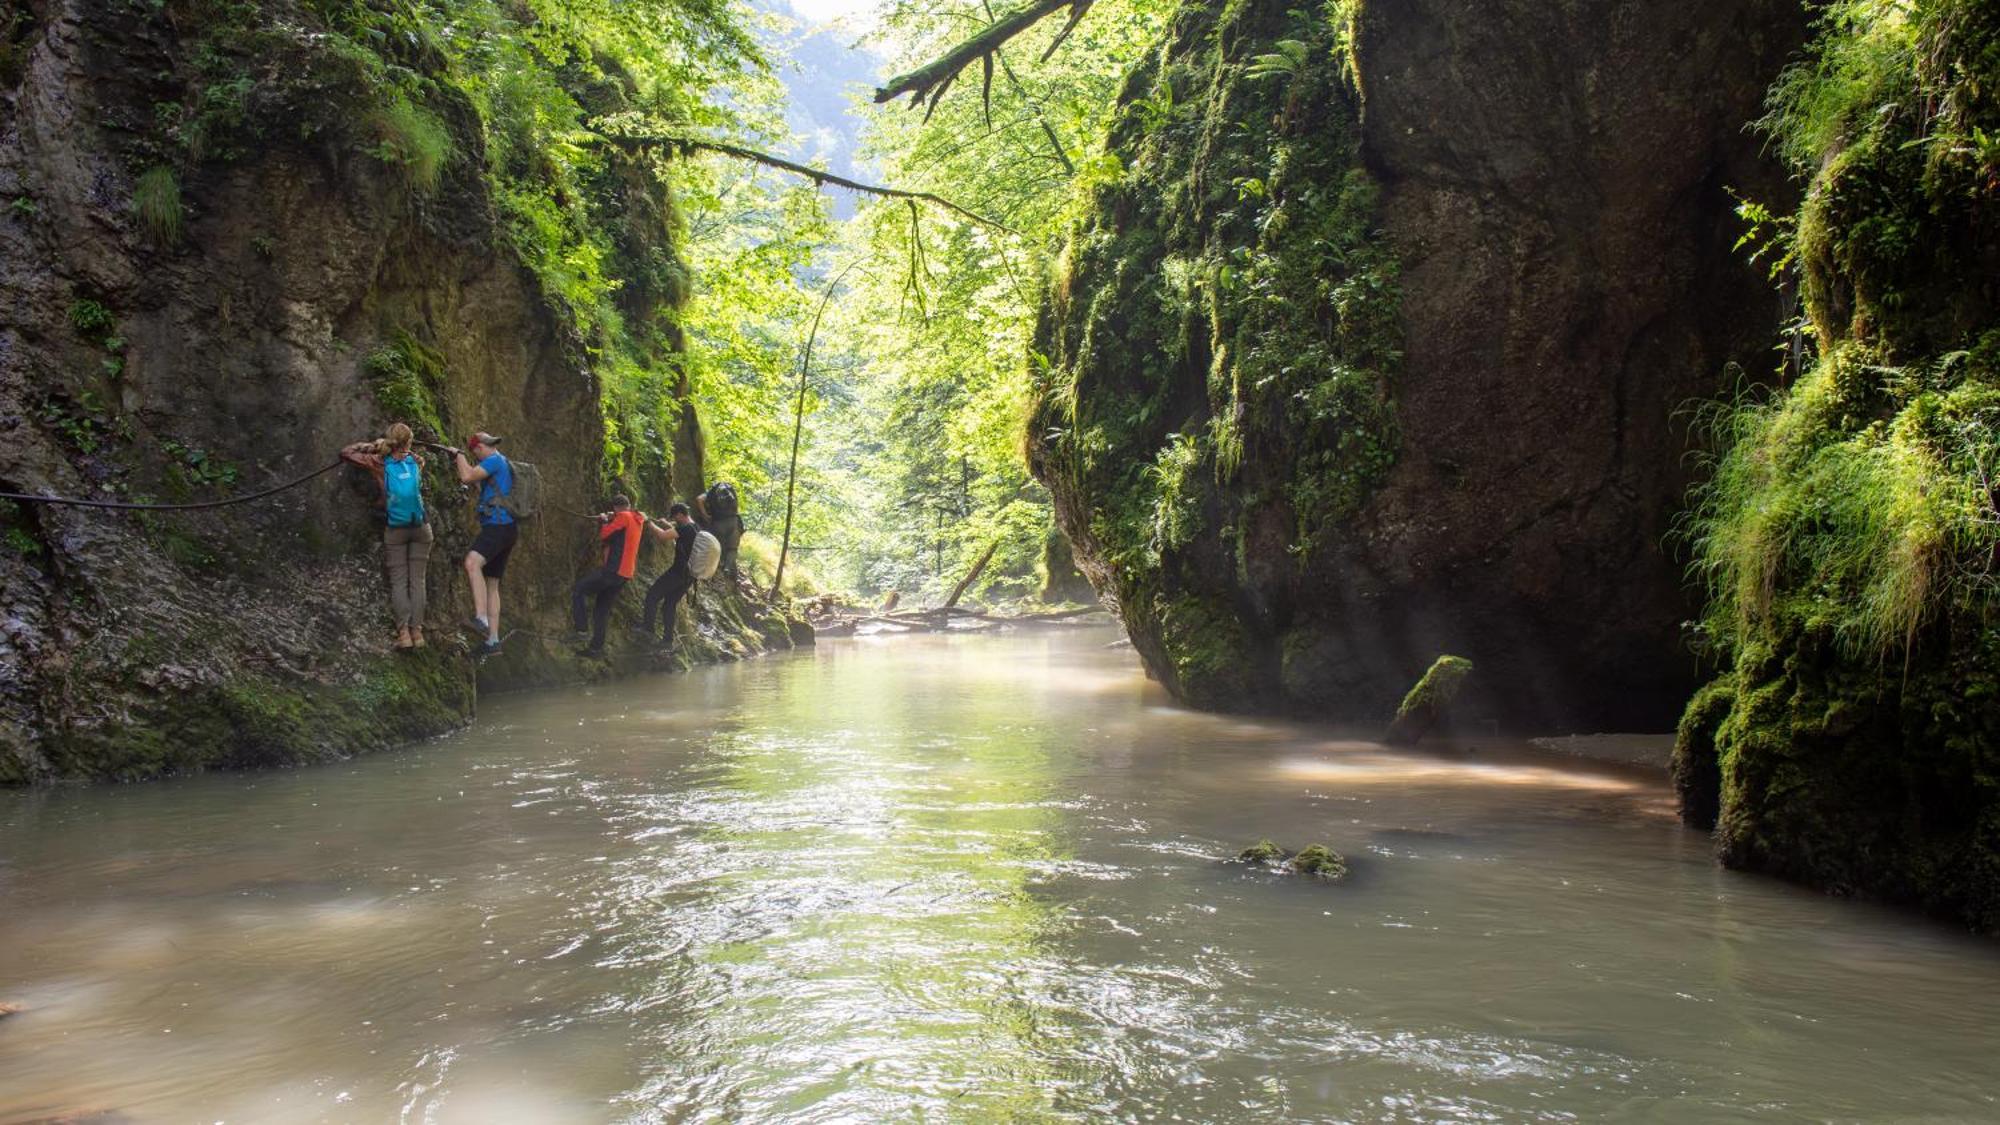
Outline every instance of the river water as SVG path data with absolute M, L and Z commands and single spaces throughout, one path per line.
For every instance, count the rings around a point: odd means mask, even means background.
M 843 640 L 808 654 L 487 703 L 473 729 L 416 748 L 314 769 L 0 796 L 0 1001 L 24 1009 L 0 1021 L 0 1123 L 92 1109 L 136 1122 L 1127 1120 L 1476 1120 L 1993 1119 L 2000 1116 L 2000 948 L 1911 916 L 1716 870 L 1703 837 L 1680 828 L 1658 770 L 1591 763 L 1494 739 L 1399 753 L 1312 727 L 1190 713 L 1172 706 L 1101 629 L 1051 635 Z M 1219 862 L 1266 835 L 1291 848 L 1321 841 L 1350 856 L 1350 882 L 1320 885 Z

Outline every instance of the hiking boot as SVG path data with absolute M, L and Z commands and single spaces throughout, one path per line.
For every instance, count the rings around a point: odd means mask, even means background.
M 427 642 L 423 630 L 419 628 L 412 630 L 411 634 L 412 638 L 411 649 L 422 649 L 427 647 Z
M 478 658 L 484 658 L 500 653 L 502 645 L 500 641 L 489 639 L 478 645 L 473 650 L 473 655 Z
M 491 631 L 490 624 L 482 617 L 475 616 L 463 623 L 463 628 L 482 637 L 488 636 Z

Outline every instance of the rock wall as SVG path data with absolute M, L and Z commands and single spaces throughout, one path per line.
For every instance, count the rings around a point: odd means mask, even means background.
M 1731 2 L 1368 0 L 1318 9 L 1255 1 L 1189 5 L 1157 62 L 1132 79 L 1109 144 L 1124 171 L 1097 193 L 1054 281 L 1037 348 L 1048 363 L 1029 443 L 1086 573 L 1113 595 L 1147 664 L 1178 696 L 1200 705 L 1381 718 L 1438 653 L 1467 655 L 1479 667 L 1464 712 L 1540 728 L 1664 727 L 1697 678 L 1680 632 L 1694 608 L 1664 544 L 1690 478 L 1675 410 L 1761 368 L 1784 311 L 1757 269 L 1734 254 L 1733 189 L 1782 199 L 1785 180 L 1744 129 L 1804 28 L 1790 0 Z
M 0 81 L 0 318 L 0 490 L 116 499 L 199 500 L 279 482 L 330 462 L 343 443 L 377 434 L 397 416 L 456 437 L 477 427 L 504 435 L 509 455 L 539 467 L 549 502 L 594 511 L 606 490 L 602 391 L 577 331 L 508 243 L 495 216 L 474 108 L 439 82 L 425 107 L 449 128 L 453 154 L 428 188 L 340 121 L 367 116 L 366 96 L 300 10 L 263 5 L 256 29 L 266 68 L 241 107 L 234 151 L 182 156 L 174 166 L 178 231 L 146 209 L 157 202 L 158 124 L 210 64 L 173 11 L 49 0 L 9 21 Z M 433 458 L 428 483 L 438 537 L 429 572 L 431 649 L 394 655 L 366 475 L 347 467 L 265 501 L 196 514 L 130 514 L 21 504 L 0 509 L 0 782 L 76 777 L 131 778 L 196 768 L 304 761 L 409 741 L 467 721 L 477 692 L 607 673 L 556 644 L 589 529 L 554 509 L 526 526 L 504 585 L 507 652 L 476 668 L 455 629 L 470 607 L 458 561 L 475 529 L 466 500 Z M 603 208 L 626 218 L 645 252 L 671 258 L 666 186 L 643 176 L 604 186 Z M 731 598 L 709 598 L 707 650 L 735 652 L 790 637 L 784 622 Z M 623 483 L 655 505 L 701 480 L 699 430 L 679 382 L 684 427 L 653 474 Z M 623 298 L 641 316 L 680 298 L 634 277 Z
M 1812 330 L 1795 383 L 1720 416 L 1729 444 L 1700 495 L 1695 535 L 1712 596 L 1704 627 L 1722 672 L 1686 709 L 1674 758 L 1685 820 L 1714 831 L 1725 864 L 1782 875 L 1832 891 L 1912 903 L 1985 931 L 2000 929 L 2000 532 L 2000 146 L 1979 140 L 2000 135 L 2000 10 L 1968 0 L 1927 0 L 1908 9 L 1881 7 L 1823 27 L 1809 64 L 1788 77 L 1770 133 L 1810 186 L 1782 247 L 1795 253 Z

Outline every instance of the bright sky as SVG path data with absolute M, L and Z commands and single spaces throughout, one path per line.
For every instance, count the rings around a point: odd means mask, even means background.
M 792 0 L 791 5 L 799 16 L 811 22 L 818 23 L 866 12 L 875 6 L 876 0 Z

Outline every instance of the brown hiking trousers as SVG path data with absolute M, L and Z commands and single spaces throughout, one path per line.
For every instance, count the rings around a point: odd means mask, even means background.
M 422 627 L 426 608 L 427 559 L 434 539 L 432 527 L 427 522 L 419 525 L 385 528 L 383 537 L 392 611 L 397 627 Z

